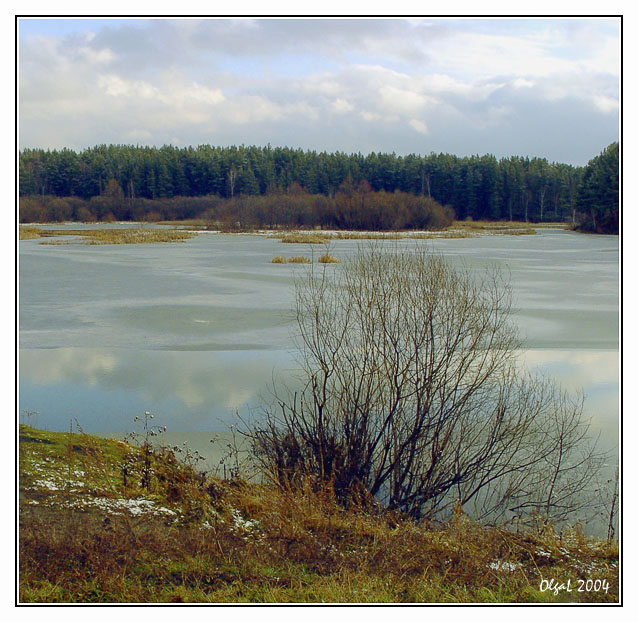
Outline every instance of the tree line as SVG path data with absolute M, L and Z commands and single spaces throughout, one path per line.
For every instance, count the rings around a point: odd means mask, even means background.
M 545 159 L 515 156 L 498 159 L 491 155 L 465 157 L 443 154 L 401 156 L 383 153 L 360 154 L 330 153 L 280 147 L 233 146 L 221 147 L 206 145 L 182 148 L 164 146 L 160 148 L 123 145 L 100 145 L 83 151 L 26 149 L 19 153 L 19 190 L 24 213 L 23 221 L 31 221 L 36 212 L 58 219 L 58 212 L 71 212 L 70 218 L 118 219 L 191 218 L 218 211 L 274 212 L 265 197 L 295 197 L 289 202 L 301 204 L 302 211 L 318 213 L 341 196 L 359 193 L 372 205 L 377 194 L 379 205 L 387 205 L 394 198 L 419 197 L 452 209 L 457 219 L 518 220 L 531 222 L 564 221 L 579 223 L 581 212 L 592 210 L 582 206 L 583 184 L 588 181 L 590 204 L 598 199 L 592 186 L 610 181 L 609 177 L 586 175 L 589 168 L 551 162 Z M 609 227 L 609 222 L 599 216 L 593 229 Z M 406 215 L 384 218 L 401 224 Z M 320 225 L 335 224 L 341 217 L 334 216 L 330 222 L 314 222 Z M 305 216 L 299 215 L 291 220 L 304 220 Z

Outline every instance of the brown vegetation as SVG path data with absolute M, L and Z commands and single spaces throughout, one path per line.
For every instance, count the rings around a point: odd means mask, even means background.
M 19 240 L 24 240 L 37 239 L 41 237 L 42 229 L 35 227 L 25 227 L 21 226 L 19 229 Z
M 318 258 L 318 262 L 320 263 L 327 264 L 340 263 L 340 259 L 328 253 L 324 253 Z
M 151 478 L 148 489 L 139 486 L 143 470 L 143 450 L 119 441 L 99 439 L 82 434 L 51 433 L 20 426 L 20 457 L 19 602 L 106 603 L 205 602 L 445 602 L 619 602 L 618 544 L 586 538 L 578 528 L 556 532 L 546 524 L 522 533 L 480 526 L 457 511 L 447 523 L 418 523 L 362 499 L 345 508 L 337 502 L 331 486 L 318 486 L 307 479 L 297 490 L 201 476 L 168 448 L 151 453 Z M 571 592 L 540 589 L 543 578 L 571 582 Z M 577 591 L 589 579 L 598 579 L 597 589 Z
M 139 244 L 158 243 L 181 242 L 189 239 L 197 235 L 195 232 L 174 230 L 130 228 L 120 229 L 79 229 L 75 230 L 67 229 L 44 230 L 40 229 L 37 237 L 47 237 L 70 236 L 80 239 L 69 240 L 50 240 L 41 242 L 41 244 L 53 245 L 78 244 L 96 245 L 115 244 Z
M 292 233 L 284 233 L 279 236 L 282 243 L 299 244 L 324 244 L 330 240 L 332 236 L 328 234 L 309 232 L 296 232 Z

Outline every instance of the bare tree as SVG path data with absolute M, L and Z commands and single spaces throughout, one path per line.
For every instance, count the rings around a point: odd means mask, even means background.
M 277 391 L 275 405 L 251 434 L 256 455 L 277 479 L 291 485 L 306 475 L 332 484 L 338 497 L 344 500 L 365 490 L 389 507 L 418 517 L 435 516 L 457 504 L 471 506 L 481 519 L 534 514 L 563 517 L 579 507 L 579 496 L 597 467 L 597 453 L 587 442 L 587 427 L 582 420 L 582 401 L 570 399 L 551 382 L 522 372 L 517 365 L 518 335 L 510 320 L 511 298 L 509 286 L 497 268 L 481 272 L 454 268 L 443 259 L 420 250 L 384 249 L 379 245 L 367 247 L 335 269 L 312 270 L 296 283 L 296 312 L 303 391 Z

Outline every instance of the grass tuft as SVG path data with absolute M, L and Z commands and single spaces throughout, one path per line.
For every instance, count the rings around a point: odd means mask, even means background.
M 327 264 L 340 263 L 340 259 L 328 253 L 325 253 L 319 257 L 318 260 L 319 263 Z

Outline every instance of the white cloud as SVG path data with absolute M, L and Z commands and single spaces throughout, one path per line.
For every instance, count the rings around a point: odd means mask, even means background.
M 500 34 L 460 33 L 431 50 L 437 64 L 455 75 L 480 79 L 503 75 L 536 77 L 573 71 L 577 64 L 573 61 L 554 54 L 554 46 L 543 39 L 527 36 L 511 36 Z
M 379 88 L 380 104 L 383 109 L 391 113 L 410 116 L 420 113 L 426 107 L 435 103 L 434 99 L 428 96 L 418 92 L 387 85 Z
M 607 95 L 595 95 L 593 98 L 594 105 L 603 113 L 612 113 L 616 114 L 619 110 L 619 103 L 618 99 L 606 96 Z
M 418 132 L 424 135 L 428 135 L 428 129 L 427 124 L 422 121 L 417 119 L 413 119 L 409 122 L 411 127 L 412 127 Z
M 338 98 L 333 101 L 331 106 L 334 111 L 338 113 L 342 113 L 349 112 L 354 110 L 354 106 L 350 102 L 342 98 Z
M 89 64 L 96 65 L 107 65 L 115 59 L 114 53 L 109 48 L 96 49 L 86 46 L 78 48 L 78 52 L 86 59 Z
M 535 83 L 535 82 L 526 78 L 516 78 L 512 83 L 513 87 L 518 89 L 529 88 L 530 88 L 534 87 Z
M 371 122 L 378 121 L 383 119 L 382 115 L 369 111 L 365 110 L 361 112 L 361 117 L 367 122 Z
M 142 81 L 133 81 L 125 80 L 116 75 L 110 74 L 98 78 L 97 85 L 107 96 L 118 98 L 139 98 L 146 99 L 158 97 L 159 93 L 158 89 L 146 82 Z

